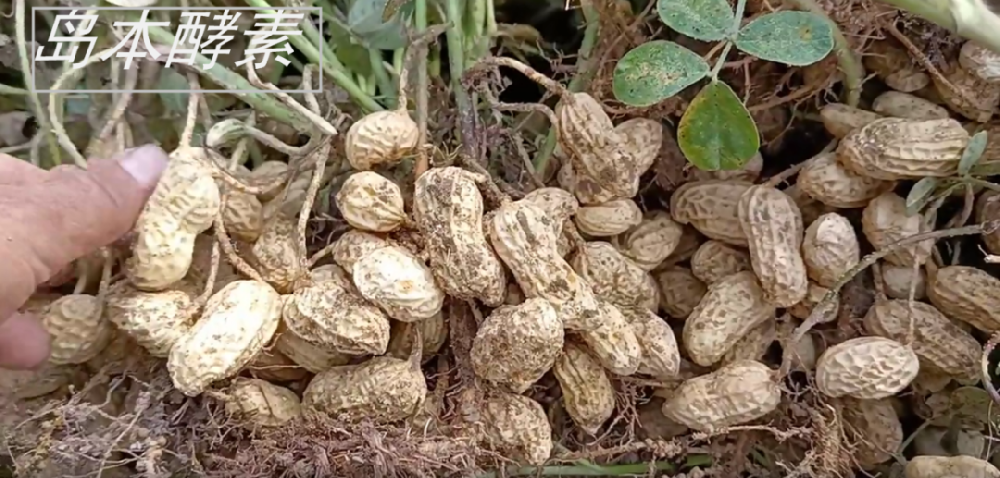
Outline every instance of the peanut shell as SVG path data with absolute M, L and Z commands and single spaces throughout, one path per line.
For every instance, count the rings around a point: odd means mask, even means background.
M 600 305 L 603 322 L 599 328 L 589 331 L 583 331 L 578 333 L 586 346 L 587 350 L 607 369 L 619 376 L 629 376 L 636 372 L 642 358 L 642 349 L 633 329 L 619 308 L 607 302 L 600 301 Z
M 637 371 L 638 373 L 652 376 L 658 378 L 676 378 L 679 373 L 681 358 L 674 331 L 666 321 L 648 310 L 631 308 L 621 308 L 620 311 L 631 326 L 641 349 L 641 357 Z
M 300 245 L 297 235 L 297 220 L 279 215 L 269 220 L 259 238 L 254 244 L 250 252 L 263 279 L 281 293 L 289 293 L 293 291 L 297 282 L 307 277 L 307 272 L 303 267 L 303 251 L 299 250 Z
M 701 366 L 710 366 L 719 361 L 728 350 L 734 346 L 736 342 L 751 330 L 769 319 L 773 319 L 775 312 L 775 306 L 765 300 L 763 291 L 755 275 L 750 271 L 742 271 L 712 284 L 700 302 L 685 321 L 682 342 L 692 361 Z
M 633 200 L 624 198 L 619 198 L 597 205 L 586 206 L 579 208 L 574 218 L 575 223 L 580 232 L 592 237 L 608 237 L 623 233 L 642 222 L 642 212 Z
M 925 177 L 944 177 L 955 175 L 963 151 L 971 137 L 959 122 L 951 118 L 930 120 L 920 120 L 896 118 L 883 118 L 868 124 L 852 132 L 839 143 L 836 154 L 839 162 L 847 169 L 858 175 L 888 181 L 918 179 Z
M 963 44 L 958 58 L 960 66 L 975 76 L 987 82 L 995 82 L 1000 81 L 1000 56 L 992 50 L 972 41 L 968 41 Z
M 837 161 L 835 151 L 818 155 L 807 161 L 800 171 L 796 183 L 798 187 L 802 192 L 826 205 L 838 208 L 860 208 L 866 206 L 870 200 L 893 189 L 896 183 L 892 181 L 883 181 L 856 174 L 845 168 Z
M 352 168 L 361 171 L 370 170 L 380 166 L 391 166 L 406 156 L 414 152 L 419 145 L 419 128 L 407 111 L 391 110 L 371 112 L 350 126 L 344 141 L 346 156 Z
M 589 283 L 597 297 L 617 305 L 628 307 L 645 307 L 654 309 L 658 302 L 658 296 L 650 297 L 651 294 L 658 294 L 656 286 L 650 291 L 646 285 L 650 274 L 615 249 L 611 244 L 604 242 L 587 242 L 575 254 L 569 262 L 578 275 Z
M 930 120 L 951 118 L 948 110 L 928 100 L 906 93 L 895 91 L 888 91 L 875 98 L 872 109 L 876 112 L 889 117 L 923 120 Z
M 371 233 L 355 230 L 351 230 L 344 233 L 336 242 L 331 254 L 335 262 L 343 269 L 348 272 L 352 272 L 355 263 L 372 252 L 383 247 L 387 247 L 391 244 L 381 237 Z
M 471 352 L 472 365 L 476 375 L 483 379 L 497 384 L 515 393 L 523 393 L 549 370 L 562 350 L 564 334 L 563 326 L 552 306 L 542 298 L 532 298 L 517 306 L 502 306 L 493 310 L 480 327 L 473 341 Z
M 400 246 L 390 246 L 378 249 L 363 257 L 354 264 L 352 274 L 356 287 L 361 296 L 382 308 L 390 318 L 410 322 L 428 318 L 440 312 L 443 306 L 445 294 L 437 284 L 431 270 L 417 257 Z
M 844 419 L 848 439 L 854 444 L 854 458 L 862 468 L 869 468 L 889 460 L 896 453 L 903 441 L 903 428 L 890 399 L 860 400 L 847 397 L 843 397 L 836 402 Z
M 724 366 L 709 374 L 687 380 L 663 403 L 662 412 L 668 418 L 697 431 L 710 432 L 748 422 L 762 417 L 775 410 L 781 400 L 781 393 L 772 371 L 760 362 L 752 361 L 741 361 Z
M 862 231 L 870 243 L 877 249 L 882 249 L 888 247 L 901 240 L 916 234 L 927 232 L 928 228 L 921 215 L 907 216 L 906 211 L 905 199 L 894 193 L 888 192 L 873 199 L 864 210 L 862 216 Z M 933 241 L 925 241 L 908 247 L 896 248 L 884 258 L 887 262 L 901 266 L 911 266 L 915 263 L 923 264 L 931 254 L 933 246 Z
M 991 333 L 1000 329 L 1000 281 L 985 271 L 969 266 L 948 266 L 938 270 L 927 287 L 927 294 L 931 302 L 948 317 L 965 322 L 980 330 Z
M 738 216 L 740 225 L 748 240 L 752 268 L 758 277 L 766 299 L 779 307 L 790 307 L 803 299 L 807 292 L 808 281 L 806 267 L 802 257 L 803 224 L 799 208 L 789 196 L 769 185 L 757 185 L 748 189 L 741 197 L 738 204 Z
M 361 364 L 334 367 L 316 375 L 303 392 L 302 407 L 354 422 L 369 419 L 379 423 L 394 422 L 412 416 L 423 407 L 427 392 L 426 381 L 419 367 L 405 360 L 384 356 L 373 358 Z
M 839 103 L 830 103 L 823 106 L 820 110 L 820 116 L 824 126 L 829 133 L 838 138 L 843 138 L 853 131 L 885 116 L 876 112 L 869 111 Z
M 344 288 L 334 281 L 325 281 L 314 283 L 285 297 L 282 313 L 283 321 L 291 332 L 318 345 L 331 347 L 338 352 L 349 355 L 380 355 L 385 353 L 390 337 L 390 326 L 388 318 L 379 308 L 367 302 L 354 292 Z
M 860 245 L 853 228 L 848 219 L 838 213 L 828 213 L 821 216 L 807 228 L 802 244 L 802 255 L 810 278 L 822 287 L 834 287 L 840 279 L 860 261 Z
M 122 283 L 122 287 L 117 287 L 108 294 L 106 306 L 106 314 L 112 323 L 120 330 L 126 333 L 155 357 L 167 357 L 172 346 L 190 330 L 195 320 L 188 310 L 192 304 L 191 298 L 187 293 L 174 290 L 159 292 L 143 292 Z
M 54 365 L 82 364 L 97 356 L 112 340 L 113 326 L 104 313 L 100 300 L 95 296 L 84 294 L 70 294 L 58 298 L 49 305 L 41 318 L 42 324 L 50 338 L 50 350 L 48 362 Z
M 251 379 L 239 377 L 234 382 L 227 395 L 225 402 L 225 407 L 227 414 L 260 426 L 276 427 L 281 426 L 301 415 L 301 404 L 298 396 L 290 390 L 259 379 Z
M 743 247 L 747 246 L 746 236 L 739 224 L 737 207 L 740 197 L 753 185 L 747 182 L 710 180 L 687 183 L 679 187 L 671 196 L 670 211 L 674 221 L 683 224 L 690 224 L 707 237 L 733 245 Z
M 881 268 L 883 285 L 887 296 L 894 299 L 909 299 L 910 293 L 911 283 L 915 282 L 914 293 L 913 300 L 922 300 L 926 298 L 926 275 L 923 268 L 918 268 L 915 273 L 911 266 L 898 266 L 886 263 Z
M 816 386 L 822 394 L 835 398 L 846 396 L 866 400 L 886 398 L 899 392 L 908 386 L 916 377 L 920 367 L 918 357 L 911 348 L 893 340 L 881 337 L 860 337 L 832 346 L 823 353 L 817 362 L 816 375 Z
M 538 466 L 547 461 L 550 456 L 553 447 L 551 427 L 543 408 L 539 403 L 525 396 L 497 391 L 487 393 L 480 405 L 481 415 L 481 441 L 491 444 L 506 456 L 526 464 Z
M 932 456 L 915 456 L 905 465 L 904 472 L 905 478 L 1000 478 L 1000 470 L 985 460 L 969 456 L 944 457 Z
M 720 241 L 710 240 L 701 245 L 690 259 L 691 271 L 701 282 L 710 285 L 724 278 L 739 272 L 752 269 L 750 255 L 746 250 L 728 245 Z
M 675 267 L 659 272 L 656 276 L 656 280 L 659 285 L 661 298 L 659 307 L 672 318 L 679 319 L 686 319 L 700 302 L 708 290 L 705 284 L 701 281 L 688 269 L 681 267 Z
M 613 239 L 613 244 L 624 256 L 632 260 L 636 265 L 645 270 L 650 271 L 658 267 L 677 247 L 683 234 L 683 226 L 673 221 L 669 214 L 664 211 L 652 211 L 646 214 L 642 222 L 629 230 Z
M 949 84 L 945 84 L 936 77 L 931 77 L 937 93 L 950 109 L 975 122 L 984 123 L 990 120 L 996 111 L 998 102 L 1000 102 L 1000 84 L 984 80 L 974 72 L 962 67 L 960 63 L 953 61 L 941 72 Z
M 343 217 L 352 227 L 360 230 L 374 232 L 389 232 L 396 229 L 407 220 L 402 193 L 398 185 L 385 177 L 373 171 L 361 171 L 350 175 L 342 185 L 335 198 L 337 206 Z
M 560 385 L 563 397 L 563 403 L 567 413 L 577 426 L 592 435 L 596 434 L 613 413 L 615 405 L 614 389 L 603 367 L 585 351 L 571 342 L 566 342 L 562 353 L 553 366 L 553 372 Z
M 350 362 L 352 357 L 337 351 L 331 346 L 313 343 L 299 336 L 286 328 L 282 328 L 276 335 L 274 350 L 286 356 L 294 362 L 311 373 L 317 374 L 338 366 L 346 365 Z

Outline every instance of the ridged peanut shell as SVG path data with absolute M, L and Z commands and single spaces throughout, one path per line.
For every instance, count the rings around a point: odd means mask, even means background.
M 262 352 L 257 355 L 251 363 L 247 365 L 247 370 L 252 377 L 271 382 L 291 382 L 301 380 L 309 376 L 309 371 L 300 366 L 284 354 L 272 348 L 269 351 L 266 347 Z
M 580 232 L 592 237 L 608 237 L 623 233 L 641 223 L 643 215 L 637 204 L 633 200 L 625 198 L 618 198 L 598 205 L 582 206 L 577 212 L 574 218 L 575 224 Z
M 621 308 L 620 311 L 630 324 L 637 339 L 641 350 L 641 357 L 637 373 L 648 375 L 659 378 L 675 378 L 679 374 L 681 358 L 676 338 L 673 330 L 666 321 L 648 310 L 631 308 Z
M 903 442 L 903 427 L 890 399 L 860 400 L 848 397 L 843 397 L 836 402 L 840 412 L 843 417 L 848 439 L 854 446 L 853 457 L 862 468 L 869 468 L 890 460 Z
M 894 90 L 909 93 L 926 88 L 930 83 L 929 76 L 906 49 L 896 39 L 889 38 L 871 42 L 866 50 L 869 54 L 863 57 L 864 68 L 872 72 Z
M 186 395 L 195 396 L 207 389 L 213 382 L 233 376 L 256 356 L 272 338 L 278 328 L 281 312 L 281 296 L 267 283 L 247 280 L 233 282 L 212 296 L 207 303 L 201 317 L 187 334 L 180 338 L 170 350 L 167 367 L 176 388 Z
M 391 244 L 381 237 L 371 233 L 357 230 L 349 230 L 338 238 L 331 252 L 332 259 L 343 269 L 348 272 L 352 272 L 355 263 L 372 252 L 378 249 L 389 246 Z
M 721 361 L 722 366 L 745 360 L 754 360 L 759 361 L 763 359 L 770 346 L 777 339 L 776 320 L 770 319 L 753 328 L 744 335 L 728 350 Z
M 970 136 L 961 123 L 951 118 L 930 120 L 920 120 L 896 118 L 883 118 L 861 127 L 842 139 L 837 148 L 837 160 L 847 169 L 858 175 L 887 181 L 917 179 L 925 177 L 943 177 L 955 175 L 962 152 L 970 140 Z
M 390 337 L 390 325 L 388 317 L 377 307 L 369 303 L 352 291 L 344 288 L 335 281 L 314 282 L 285 297 L 282 313 L 283 321 L 291 332 L 318 345 L 328 346 L 341 353 L 349 355 L 380 355 L 385 353 Z
M 653 211 L 646 214 L 642 221 L 637 225 L 613 239 L 613 244 L 624 256 L 632 260 L 636 265 L 645 270 L 650 271 L 658 267 L 677 247 L 683 234 L 683 226 L 675 222 L 666 211 Z
M 430 317 L 442 310 L 445 294 L 437 284 L 432 272 L 419 258 L 400 246 L 389 246 L 374 251 L 359 260 L 354 265 L 352 275 L 358 291 L 364 298 L 382 308 L 390 318 L 410 322 Z
M 884 263 L 881 268 L 883 285 L 887 296 L 894 299 L 908 299 L 910 294 L 911 283 L 915 282 L 914 289 L 914 300 L 922 300 L 926 298 L 926 287 L 927 283 L 925 271 L 922 267 L 917 269 L 915 273 L 911 266 L 900 266 Z
M 881 118 L 885 117 L 877 112 L 869 111 L 839 103 L 830 103 L 820 108 L 820 116 L 824 126 L 829 133 L 838 138 L 842 138 L 848 135 L 852 131 Z
M 798 187 L 802 192 L 826 205 L 838 208 L 861 208 L 868 204 L 870 200 L 879 195 L 893 189 L 895 182 L 876 179 L 856 174 L 845 168 L 838 162 L 835 152 L 828 152 L 816 156 L 807 161 L 800 171 L 796 183 Z
M 807 270 L 809 278 L 824 287 L 831 287 L 860 261 L 860 245 L 853 227 L 847 218 L 837 213 L 828 213 L 821 216 L 806 229 L 802 244 L 802 254 Z
M 557 181 L 560 187 L 573 193 L 582 205 L 594 205 L 603 203 L 617 197 L 612 192 L 602 186 L 594 179 L 584 174 L 581 174 L 575 171 L 572 161 L 567 158 L 565 158 L 557 174 Z
M 628 376 L 636 373 L 642 358 L 642 348 L 634 330 L 619 308 L 607 302 L 601 301 L 600 305 L 602 316 L 602 325 L 595 330 L 578 332 L 587 350 L 607 369 L 619 376 Z
M 754 185 L 742 195 L 738 204 L 738 216 L 740 225 L 747 238 L 752 267 L 758 278 L 767 300 L 779 307 L 789 307 L 801 301 L 807 292 L 808 278 L 801 250 L 804 231 L 801 213 L 797 205 L 789 196 L 769 185 Z
M 630 307 L 649 307 L 658 303 L 657 291 L 655 287 L 651 290 L 646 286 L 650 274 L 622 254 L 610 244 L 605 242 L 586 242 L 575 254 L 569 262 L 578 275 L 589 283 L 598 298 L 619 305 Z
M 309 273 L 311 282 L 334 281 L 342 288 L 346 290 L 354 290 L 354 286 L 350 274 L 337 264 L 333 263 L 314 267 Z
M 1000 81 L 1000 54 L 973 41 L 968 41 L 963 44 L 958 57 L 960 66 L 975 76 L 987 82 L 995 82 Z
M 1000 219 L 1000 194 L 992 191 L 986 191 L 980 195 L 975 204 L 975 217 L 977 222 L 981 223 L 990 220 Z M 988 233 L 984 231 L 981 235 L 986 250 L 991 254 L 1000 255 L 1000 229 Z M 984 153 L 984 159 L 986 158 Z M 993 138 L 993 136 L 988 137 Z
M 905 199 L 894 193 L 888 192 L 873 199 L 863 211 L 862 216 L 862 231 L 870 243 L 878 250 L 888 247 L 901 240 L 928 230 L 922 215 L 907 216 Z M 911 266 L 915 263 L 923 264 L 931 254 L 933 246 L 933 241 L 924 241 L 918 244 L 895 249 L 885 257 L 886 261 L 899 266 Z
M 302 411 L 299 397 L 291 390 L 262 380 L 239 377 L 233 383 L 226 395 L 225 408 L 228 415 L 233 416 L 240 420 L 246 420 L 253 424 L 268 427 L 278 427 L 300 416 Z
M 392 165 L 413 152 L 419 145 L 419 127 L 406 111 L 387 110 L 370 113 L 354 123 L 349 129 L 345 138 L 345 153 L 352 168 L 360 171 L 371 170 L 378 166 Z
M 707 237 L 733 245 L 743 247 L 747 246 L 746 236 L 739 224 L 737 207 L 740 197 L 752 186 L 751 182 L 710 180 L 686 183 L 673 192 L 670 202 L 670 211 L 674 220 L 682 224 L 690 224 Z
M 42 325 L 48 333 L 51 347 L 48 362 L 55 365 L 83 364 L 96 356 L 109 344 L 114 329 L 111 323 L 103 312 L 100 300 L 96 296 L 85 294 L 69 294 L 61 297 L 52 302 L 41 317 Z
M 555 362 L 553 372 L 560 385 L 563 397 L 563 405 L 575 424 L 590 434 L 595 435 L 601 427 L 612 415 L 615 405 L 615 396 L 614 389 L 603 367 L 583 349 L 567 341 L 560 356 Z
M 554 218 L 559 222 L 572 219 L 580 208 L 579 200 L 570 192 L 564 189 L 553 187 L 541 187 L 525 195 L 521 200 L 533 202 L 543 210 L 548 215 Z
M 953 457 L 931 456 L 915 456 L 904 466 L 904 478 L 1000 478 L 1000 469 L 986 461 L 975 457 L 962 455 Z
M 485 395 L 479 406 L 482 426 L 481 440 L 491 445 L 508 457 L 528 465 L 540 466 L 550 457 L 553 446 L 551 425 L 541 404 L 525 396 L 497 391 L 491 391 Z
M 408 358 L 413 349 L 414 328 L 418 329 L 422 344 L 421 350 L 422 354 L 421 362 L 425 363 L 439 353 L 449 338 L 449 329 L 448 324 L 443 311 L 429 318 L 411 323 L 395 321 L 392 325 L 390 339 L 386 354 L 400 358 Z
M 982 354 L 982 345 L 970 334 L 955 324 L 935 307 L 929 304 L 896 299 L 880 301 L 870 308 L 864 319 L 864 326 L 869 333 L 902 342 L 907 339 L 912 330 L 912 339 L 910 346 L 923 363 L 928 363 L 950 375 L 958 378 L 977 379 L 980 373 L 980 358 Z
M 932 77 L 936 92 L 949 108 L 970 120 L 980 123 L 988 122 L 996 111 L 998 102 L 1000 98 L 1000 83 L 992 82 L 983 79 L 974 72 L 962 67 L 959 62 L 953 61 L 942 71 L 943 79 L 947 80 L 947 85 L 936 77 Z
M 233 238 L 252 243 L 261 235 L 264 226 L 263 205 L 256 196 L 238 191 L 233 190 L 226 193 L 225 204 L 222 210 L 222 218 L 228 234 Z
M 313 343 L 299 336 L 286 328 L 282 328 L 276 335 L 274 343 L 274 350 L 285 355 L 294 362 L 311 373 L 318 374 L 336 366 L 346 365 L 351 361 L 352 356 L 336 351 L 332 346 Z
M 672 318 L 677 319 L 686 319 L 700 302 L 708 290 L 706 285 L 696 277 L 689 269 L 681 267 L 674 267 L 657 273 L 655 277 L 660 289 L 660 308 Z
M 471 356 L 473 369 L 477 376 L 515 393 L 523 393 L 549 370 L 562 350 L 564 335 L 563 325 L 552 306 L 542 298 L 532 298 L 517 306 L 502 306 L 493 310 L 481 325 L 472 343 Z
M 297 219 L 277 215 L 269 220 L 259 238 L 252 247 L 250 252 L 255 262 L 261 277 L 281 293 L 289 293 L 293 291 L 296 283 L 306 277 L 307 273 L 302 266 L 303 261 L 301 256 L 304 251 L 299 251 L 299 243 L 297 232 Z
M 420 369 L 409 361 L 390 357 L 382 356 L 373 358 L 361 364 L 334 367 L 315 376 L 304 391 L 302 403 L 304 408 L 324 413 L 334 418 L 341 417 L 352 423 L 368 418 L 378 423 L 394 422 L 412 416 L 423 407 L 427 392 L 426 381 Z
M 382 175 L 372 171 L 361 171 L 352 174 L 343 183 L 335 198 L 337 206 L 343 217 L 352 227 L 360 230 L 374 232 L 389 232 L 396 229 L 407 220 L 402 193 L 398 185 Z
M 813 282 L 809 282 L 806 296 L 798 303 L 786 310 L 794 317 L 804 320 L 808 319 L 812 315 L 814 308 L 822 302 L 830 290 Z M 819 315 L 819 324 L 834 322 L 838 317 L 840 299 L 838 293 Z
M 658 156 L 663 143 L 663 124 L 659 121 L 647 118 L 637 117 L 625 121 L 615 126 L 614 130 L 624 138 L 625 147 L 629 149 L 631 157 L 635 163 L 634 177 L 637 181 L 640 176 L 650 169 Z
M 758 361 L 740 361 L 725 366 L 711 373 L 687 380 L 664 403 L 662 409 L 665 416 L 696 431 L 709 432 L 745 423 L 762 417 L 775 410 L 780 402 L 781 393 L 772 370 Z
M 191 296 L 184 292 L 175 290 L 159 292 L 143 292 L 124 285 L 114 289 L 107 295 L 106 314 L 112 323 L 120 330 L 126 333 L 155 357 L 167 357 L 172 346 L 189 331 L 196 320 L 188 310 L 192 304 Z
M 510 269 L 514 278 L 527 298 L 540 297 L 550 301 L 566 328 L 572 330 L 593 330 L 600 325 L 602 319 L 596 296 L 588 283 L 575 272 L 568 262 L 559 255 L 557 247 L 558 241 L 554 219 L 547 216 L 541 208 L 530 202 L 518 201 L 506 204 L 495 210 L 487 225 L 489 239 L 500 258 Z
M 871 108 L 876 112 L 889 117 L 923 120 L 945 119 L 950 117 L 949 111 L 945 108 L 925 99 L 906 93 L 890 90 L 876 97 Z
M 701 366 L 710 366 L 719 361 L 728 350 L 741 338 L 751 330 L 775 315 L 775 306 L 765 300 L 764 293 L 756 276 L 750 271 L 742 271 L 721 280 L 709 286 L 708 291 L 686 320 L 684 325 L 682 342 L 692 361 Z
M 465 300 L 479 299 L 488 306 L 495 307 L 503 302 L 507 280 L 503 265 L 486 238 L 483 223 L 484 204 L 477 185 L 488 180 L 482 176 L 456 167 L 432 168 L 420 176 L 416 182 L 413 205 L 414 217 L 423 235 L 429 255 L 429 265 L 434 270 L 443 290 L 453 297 Z M 560 203 L 568 208 L 577 201 L 572 195 L 563 191 L 569 198 Z M 553 194 L 552 199 L 556 202 L 557 195 Z
M 752 269 L 749 253 L 744 249 L 731 246 L 720 241 L 710 240 L 701 245 L 690 259 L 691 272 L 702 282 L 709 285 L 734 274 L 743 271 Z
M 1000 281 L 985 271 L 974 267 L 966 266 L 948 266 L 938 270 L 930 282 L 927 291 L 928 298 L 939 310 L 949 317 L 965 322 L 982 331 L 991 333 L 1000 329 Z
M 864 400 L 886 398 L 899 392 L 908 386 L 916 377 L 920 367 L 919 358 L 911 348 L 893 340 L 881 337 L 859 337 L 830 347 L 822 354 L 817 363 L 816 376 L 816 385 L 818 390 L 825 395 L 835 398 L 846 396 Z
M 635 153 L 627 147 L 627 138 L 615 130 L 614 125 L 597 100 L 586 93 L 572 93 L 564 98 L 556 105 L 555 113 L 558 120 L 559 142 L 572 158 L 575 171 L 590 177 L 613 194 L 622 197 L 633 197 L 637 192 L 638 185 L 635 179 L 639 165 L 635 159 Z

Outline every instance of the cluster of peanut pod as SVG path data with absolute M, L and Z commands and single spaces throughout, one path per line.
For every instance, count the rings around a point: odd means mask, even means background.
M 1000 101 L 1000 87 L 986 52 L 969 45 L 942 85 L 921 70 L 892 63 L 892 46 L 880 45 L 886 51 L 868 67 L 895 89 L 876 98 L 871 111 L 831 103 L 820 114 L 839 147 L 808 160 L 790 188 L 761 182 L 759 155 L 741 171 L 704 173 L 673 191 L 668 209 L 643 211 L 635 200 L 642 178 L 659 156 L 664 133 L 661 123 L 639 117 L 615 125 L 595 99 L 582 92 L 563 96 L 555 111 L 561 165 L 556 186 L 543 187 L 488 209 L 481 190 L 492 178 L 454 166 L 430 168 L 407 190 L 382 173 L 419 149 L 417 126 L 405 111 L 378 112 L 359 119 L 344 136 L 346 159 L 353 171 L 335 195 L 336 206 L 351 228 L 327 248 L 330 260 L 313 262 L 301 247 L 297 216 L 311 180 L 309 173 L 291 177 L 283 195 L 272 190 L 255 194 L 226 187 L 212 168 L 226 161 L 210 148 L 179 148 L 135 228 L 136 238 L 120 279 L 102 301 L 95 295 L 36 296 L 28 306 L 41 314 L 53 338 L 51 366 L 33 375 L 28 396 L 41 396 L 63 386 L 72 367 L 96 369 L 141 355 L 163 359 L 175 386 L 182 394 L 222 393 L 229 409 L 262 426 L 280 426 L 309 410 L 349 421 L 401 422 L 423 416 L 429 389 L 421 365 L 447 345 L 452 311 L 471 304 L 482 311 L 468 361 L 483 388 L 475 437 L 524 463 L 543 464 L 553 452 L 552 428 L 544 407 L 525 393 L 551 371 L 561 390 L 562 407 L 578 428 L 596 436 L 610 422 L 616 408 L 615 378 L 637 376 L 658 384 L 654 401 L 638 410 L 642 425 L 669 438 L 691 431 L 712 432 L 765 419 L 786 400 L 780 368 L 764 360 L 772 343 L 782 343 L 787 368 L 807 373 L 819 394 L 837 407 L 847 426 L 866 437 L 853 448 L 853 460 L 868 470 L 889 462 L 903 441 L 902 408 L 933 421 L 914 442 L 920 456 L 907 464 L 907 477 L 1000 476 L 1000 471 L 984 460 L 984 416 L 961 420 L 960 452 L 940 444 L 950 422 L 941 417 L 978 382 L 983 335 L 1000 330 L 1000 280 L 969 266 L 935 264 L 930 241 L 896 249 L 878 263 L 881 296 L 862 316 L 853 317 L 834 302 L 819 312 L 821 322 L 854 324 L 863 332 L 838 343 L 792 332 L 860 261 L 863 246 L 879 250 L 928 229 L 926 217 L 907 214 L 904 198 L 894 192 L 897 182 L 954 175 L 975 125 L 954 120 L 949 109 L 976 123 L 989 120 Z M 213 226 L 220 215 L 235 254 L 260 277 L 253 278 L 227 260 L 213 270 Z M 244 180 L 279 177 L 289 169 L 283 161 L 231 173 Z M 978 218 L 997 218 L 999 203 L 984 192 L 977 204 Z M 1000 254 L 1000 232 L 983 238 L 991 252 Z M 852 209 L 861 212 L 859 232 L 848 218 Z M 196 303 L 208 285 L 212 293 L 202 307 Z

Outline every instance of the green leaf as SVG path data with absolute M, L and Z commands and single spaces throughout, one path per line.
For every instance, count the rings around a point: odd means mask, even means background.
M 387 15 L 386 11 L 389 0 L 355 0 L 348 13 L 348 27 L 354 39 L 367 48 L 383 50 L 392 50 L 404 47 L 408 43 L 404 25 L 404 9 L 396 8 Z
M 613 93 L 618 100 L 633 107 L 646 107 L 673 96 L 708 75 L 710 67 L 702 57 L 675 43 L 662 40 L 648 42 L 626 53 L 616 64 L 613 75 Z
M 156 88 L 157 90 L 189 90 L 190 86 L 186 77 L 173 69 L 165 68 L 161 72 Z M 182 92 L 180 93 L 158 93 L 165 109 L 172 113 L 183 113 L 187 111 L 188 93 Z
M 925 177 L 918 181 L 911 189 L 905 200 L 906 210 L 907 216 L 913 216 L 919 213 L 929 201 L 933 199 L 934 193 L 937 189 L 940 183 L 939 179 L 932 177 Z
M 735 23 L 735 14 L 726 0 L 657 0 L 657 10 L 662 22 L 679 33 L 701 41 L 719 41 L 732 36 Z
M 796 66 L 805 66 L 821 60 L 831 52 L 834 46 L 833 30 L 829 21 L 813 13 L 794 11 L 782 11 L 766 14 L 747 24 L 739 32 L 735 41 L 735 46 L 742 51 L 761 59 Z
M 723 82 L 713 81 L 701 90 L 697 96 L 693 99 L 679 122 L 677 133 L 679 146 L 687 159 L 696 166 L 704 171 L 733 170 L 741 169 L 760 148 L 759 132 L 750 114 L 731 88 Z
M 958 168 L 958 173 L 963 176 L 967 175 L 971 170 L 981 159 L 987 144 L 987 132 L 984 130 L 973 135 L 965 149 L 964 148 Z

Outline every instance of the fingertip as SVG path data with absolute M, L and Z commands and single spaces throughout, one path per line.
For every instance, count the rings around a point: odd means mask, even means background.
M 50 337 L 39 319 L 33 314 L 16 313 L 0 324 L 0 368 L 19 370 L 31 370 L 39 368 L 47 362 L 51 349 Z
M 113 158 L 141 187 L 148 189 L 153 188 L 168 165 L 168 155 L 158 146 L 150 144 L 123 151 Z

